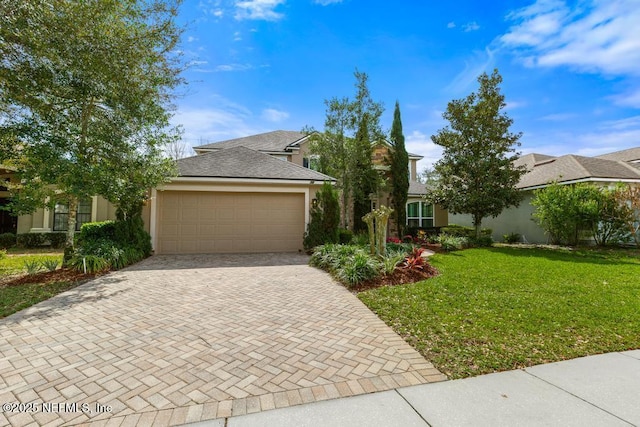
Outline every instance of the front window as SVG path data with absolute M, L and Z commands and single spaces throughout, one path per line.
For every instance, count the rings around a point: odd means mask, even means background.
M 318 155 L 316 154 L 312 154 L 307 157 L 303 157 L 303 167 L 308 168 L 315 171 L 320 171 L 320 159 Z
M 407 204 L 407 226 L 411 228 L 434 228 L 434 212 L 433 205 L 422 202 L 413 202 Z
M 56 231 L 67 231 L 69 210 L 68 205 L 60 202 L 55 205 L 54 211 L 53 230 Z M 80 200 L 76 212 L 76 231 L 79 231 L 82 225 L 91 221 L 91 200 Z

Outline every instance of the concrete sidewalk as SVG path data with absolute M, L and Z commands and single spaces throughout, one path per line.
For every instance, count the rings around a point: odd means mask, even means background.
M 640 426 L 640 350 L 599 355 L 466 379 L 408 387 L 382 392 L 308 404 L 193 424 L 189 426 L 226 426 L 230 427 L 263 426 L 349 426 L 512 426 Z

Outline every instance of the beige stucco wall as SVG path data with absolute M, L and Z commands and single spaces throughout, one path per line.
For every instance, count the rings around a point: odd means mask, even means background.
M 547 243 L 548 239 L 544 232 L 544 230 L 535 223 L 532 216 L 535 210 L 531 203 L 533 195 L 530 190 L 524 193 L 524 198 L 518 207 L 512 207 L 504 210 L 502 214 L 495 218 L 485 218 L 482 223 L 482 228 L 491 228 L 493 239 L 498 242 L 503 242 L 503 235 L 511 233 L 517 233 L 525 237 L 526 241 L 532 243 Z M 450 214 L 449 221 L 452 224 L 471 226 L 473 225 L 473 221 L 470 215 Z
M 297 152 L 293 152 L 289 157 L 289 161 L 300 166 L 303 166 L 303 159 L 304 157 L 308 157 L 310 151 L 309 149 L 309 145 L 308 141 L 304 141 L 306 142 L 302 142 L 299 146 L 299 150 Z
M 409 160 L 410 172 L 410 181 L 417 181 L 417 160 L 413 159 L 411 159 Z

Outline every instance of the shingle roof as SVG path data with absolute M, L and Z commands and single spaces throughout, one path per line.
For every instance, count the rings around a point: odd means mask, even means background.
M 409 183 L 408 195 L 426 195 L 427 193 L 426 184 L 421 182 L 411 181 Z
M 263 179 L 334 181 L 336 180 L 328 176 L 292 163 L 287 161 L 278 159 L 266 154 L 244 147 L 237 147 L 214 151 L 191 157 L 178 160 L 177 164 L 180 176 L 187 177 L 249 178 Z
M 615 152 L 601 155 L 595 157 L 602 159 L 622 161 L 629 162 L 640 161 L 640 146 L 632 148 Z
M 195 150 L 225 149 L 242 146 L 253 150 L 271 152 L 283 152 L 286 148 L 307 136 L 300 132 L 279 130 L 270 132 L 239 138 L 212 143 L 194 147 Z
M 531 170 L 536 164 L 547 161 L 556 157 L 537 153 L 531 153 L 520 157 L 513 162 L 515 166 L 519 166 L 523 165 L 526 166 L 527 170 Z
M 563 182 L 591 178 L 598 178 L 620 180 L 640 179 L 640 167 L 621 161 L 608 160 L 600 158 L 579 156 L 575 155 L 567 155 L 556 158 L 552 158 L 536 163 L 530 171 L 522 177 L 516 188 L 526 188 L 544 185 L 548 184 L 554 181 Z

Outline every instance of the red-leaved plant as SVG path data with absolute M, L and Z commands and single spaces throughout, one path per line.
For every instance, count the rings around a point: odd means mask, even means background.
M 411 253 L 406 257 L 401 266 L 403 268 L 411 270 L 423 270 L 426 263 L 425 258 L 421 257 L 425 249 L 420 247 L 414 247 Z

